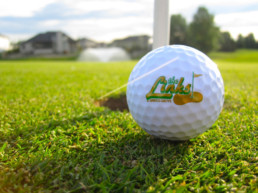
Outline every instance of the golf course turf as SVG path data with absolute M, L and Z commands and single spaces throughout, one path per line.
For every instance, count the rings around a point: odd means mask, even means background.
M 119 111 L 96 105 L 96 101 L 104 94 L 127 83 L 130 73 L 137 61 L 110 63 L 83 63 L 72 61 L 0 61 L 0 192 L 127 192 L 257 192 L 257 164 L 258 160 L 257 151 L 257 113 L 258 51 L 241 50 L 234 53 L 212 53 L 211 56 L 218 65 L 224 81 L 225 89 L 225 101 L 223 110 L 214 125 L 202 135 L 188 141 L 180 142 L 173 142 L 152 138 L 136 124 L 128 110 Z M 125 87 L 111 96 L 116 98 L 125 94 Z

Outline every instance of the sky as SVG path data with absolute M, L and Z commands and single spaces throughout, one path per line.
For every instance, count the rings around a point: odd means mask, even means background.
M 64 32 L 68 35 L 75 39 L 84 37 L 99 41 L 109 42 L 114 39 L 121 38 L 132 35 L 139 35 L 146 34 L 151 36 L 153 31 L 153 16 L 154 0 L 5 0 L 1 0 L 0 7 L 0 34 L 7 36 L 12 42 L 24 40 L 42 32 L 59 30 Z M 170 0 L 170 14 L 182 14 L 186 19 L 188 23 L 191 22 L 193 16 L 199 6 L 205 6 L 211 13 L 215 15 L 215 23 L 223 31 L 229 31 L 233 38 L 237 38 L 238 34 L 246 35 L 252 32 L 258 40 L 258 0 L 178 0 L 180 1 Z

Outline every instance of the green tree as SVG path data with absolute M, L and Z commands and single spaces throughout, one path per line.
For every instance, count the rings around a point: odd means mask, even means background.
M 178 14 L 179 15 L 172 15 L 170 21 L 170 44 L 186 44 L 187 32 L 187 24 L 185 19 L 182 15 Z
M 194 20 L 190 23 L 188 37 L 189 35 L 188 41 L 189 45 L 190 45 L 206 53 L 210 52 L 212 50 L 218 48 L 219 28 L 215 25 L 214 20 L 214 16 L 208 12 L 208 10 L 204 7 L 199 7 L 197 12 L 194 16 Z
M 219 50 L 222 51 L 228 51 L 226 52 L 234 51 L 236 48 L 236 44 L 234 40 L 232 38 L 229 32 L 221 32 L 220 34 L 219 43 L 220 47 Z
M 256 47 L 256 43 L 253 33 L 251 33 L 247 35 L 244 39 L 244 44 L 246 48 L 249 48 L 254 49 Z
M 244 48 L 245 46 L 245 42 L 244 37 L 240 34 L 239 33 L 237 40 L 236 45 L 237 43 L 237 48 Z

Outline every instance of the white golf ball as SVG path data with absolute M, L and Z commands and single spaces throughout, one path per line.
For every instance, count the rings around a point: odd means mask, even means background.
M 150 52 L 141 59 L 136 65 L 131 73 L 127 89 L 127 101 L 129 109 L 134 119 L 142 129 L 151 135 L 164 139 L 175 140 L 186 140 L 195 137 L 210 128 L 218 117 L 222 109 L 224 101 L 224 86 L 222 77 L 216 64 L 207 56 L 201 52 L 191 47 L 180 45 L 174 45 L 161 47 Z

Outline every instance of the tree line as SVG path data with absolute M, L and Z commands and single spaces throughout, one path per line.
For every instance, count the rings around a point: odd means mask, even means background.
M 188 24 L 185 18 L 180 14 L 172 15 L 170 21 L 170 44 L 183 44 L 191 46 L 196 48 L 206 53 L 207 53 L 213 50 L 226 51 L 232 51 L 243 48 L 250 49 L 258 49 L 258 43 L 255 39 L 253 33 L 251 33 L 245 37 L 240 34 L 236 41 L 232 38 L 230 32 L 224 32 L 220 31 L 219 27 L 217 27 L 214 21 L 214 16 L 204 7 L 199 7 L 197 11 L 194 15 L 192 22 Z

